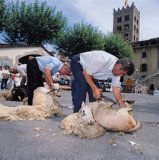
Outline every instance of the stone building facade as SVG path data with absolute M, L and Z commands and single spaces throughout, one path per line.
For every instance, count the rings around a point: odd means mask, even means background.
M 129 77 L 125 76 L 123 84 L 126 85 L 128 79 L 132 79 L 135 83 L 137 81 L 140 85 L 145 86 L 146 86 L 149 91 L 156 89 L 158 89 L 159 91 L 159 38 L 155 38 L 147 40 L 141 41 L 139 41 L 140 31 L 140 13 L 137 9 L 133 2 L 131 6 L 127 5 L 127 6 L 117 10 L 114 9 L 113 24 L 113 34 L 117 34 L 121 35 L 124 39 L 125 40 L 129 42 L 133 49 L 135 55 L 132 60 L 134 62 L 135 66 L 135 71 L 131 77 Z
M 17 45 L 1 44 L 0 45 L 0 66 L 3 66 L 8 65 L 10 67 L 14 65 L 17 65 L 22 63 L 23 64 L 27 63 L 28 59 L 36 56 L 49 55 L 51 54 L 42 46 L 33 46 Z
M 133 59 L 133 61 L 135 65 L 135 71 L 132 78 L 134 79 L 138 79 L 140 83 L 147 86 L 149 91 L 150 90 L 159 89 L 159 38 L 154 38 L 152 39 L 143 41 L 133 42 L 132 45 L 135 55 Z
M 113 34 L 117 34 L 121 35 L 124 39 L 125 40 L 129 42 L 134 42 L 139 41 L 140 21 L 140 13 L 135 6 L 133 2 L 131 6 L 127 5 L 127 6 L 125 9 L 124 7 L 121 9 L 115 10 L 114 8 L 113 19 Z

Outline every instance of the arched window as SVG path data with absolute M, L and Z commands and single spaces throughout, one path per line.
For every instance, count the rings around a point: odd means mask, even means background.
M 128 33 L 126 33 L 124 37 L 126 41 L 127 39 L 128 41 L 129 36 L 128 38 Z

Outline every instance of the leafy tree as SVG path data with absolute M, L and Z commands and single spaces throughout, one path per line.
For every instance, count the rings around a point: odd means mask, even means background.
M 49 42 L 54 42 L 55 40 L 63 31 L 67 23 L 67 19 L 62 15 L 62 12 L 56 12 L 56 8 L 47 6 L 46 2 L 41 2 L 40 4 L 38 0 L 37 0 L 33 3 L 26 5 L 25 1 L 19 2 L 19 0 L 14 4 L 13 2 L 12 2 L 7 5 L 4 16 L 4 25 L 5 37 L 5 41 L 12 44 L 20 44 L 18 43 L 33 45 L 38 45 L 42 43 Z
M 124 40 L 120 35 L 115 35 L 111 34 L 109 35 L 104 37 L 104 43 L 105 41 L 104 50 L 110 53 L 119 58 L 128 57 L 133 57 L 134 53 L 132 48 L 130 44 L 125 41 Z
M 76 24 L 72 27 L 66 29 L 65 34 L 61 36 L 59 40 L 58 40 L 56 44 L 57 44 L 59 52 L 65 55 L 66 56 L 71 57 L 72 54 L 75 54 L 87 51 L 94 50 L 102 50 L 104 47 L 103 35 L 102 34 L 97 28 L 93 27 L 90 25 L 85 24 L 82 22 L 83 23 Z
M 4 8 L 5 8 L 4 4 L 4 0 L 0 0 L 0 31 L 4 30 L 3 29 L 3 25 L 2 24 L 3 20 Z
M 108 34 L 110 35 L 105 35 L 100 32 L 97 28 L 93 27 L 90 25 L 84 24 L 83 22 L 80 24 L 75 24 L 74 27 L 70 28 L 67 28 L 66 32 L 65 33 L 56 44 L 57 44 L 59 52 L 65 55 L 66 56 L 71 57 L 73 53 L 74 54 L 75 54 L 87 51 L 96 50 L 104 50 L 115 56 L 119 58 L 126 57 L 131 57 L 134 55 L 132 47 L 125 41 L 124 41 L 122 37 L 118 35 Z

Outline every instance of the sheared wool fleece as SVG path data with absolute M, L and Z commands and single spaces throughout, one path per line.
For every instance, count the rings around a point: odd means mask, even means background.
M 0 101 L 11 100 L 12 96 L 11 93 L 12 92 L 8 90 L 4 90 L 0 92 Z
M 102 127 L 96 122 L 94 122 L 90 124 L 88 124 L 86 120 L 85 120 L 81 114 L 82 113 L 74 113 L 70 115 L 69 115 L 65 118 L 62 120 L 60 127 L 65 130 L 64 131 L 63 133 L 66 134 L 73 134 L 77 136 L 79 136 L 79 138 L 86 138 L 91 139 L 96 138 L 105 134 L 106 130 Z
M 94 102 L 87 104 L 89 105 L 82 104 L 80 112 L 69 115 L 61 121 L 61 128 L 64 129 L 64 134 L 73 134 L 78 136 L 81 138 L 90 138 L 90 139 L 98 137 L 104 135 L 105 131 L 107 130 L 118 131 L 127 132 L 131 132 L 136 131 L 139 127 L 140 129 L 140 123 L 134 119 L 131 113 L 133 108 L 133 107 L 132 103 L 125 102 L 127 108 L 122 108 L 117 110 L 112 107 L 114 103 L 109 102 L 105 102 L 99 101 L 98 102 Z M 94 123 L 88 123 L 90 119 L 90 114 L 91 112 L 95 121 L 91 121 Z
M 20 105 L 16 107 L 10 107 L 0 104 L 0 120 L 16 121 L 19 120 L 42 120 L 46 118 L 55 116 L 56 115 L 62 115 L 62 112 L 58 102 L 54 96 L 53 98 L 53 95 L 45 91 L 49 91 L 49 89 L 45 89 L 44 87 L 40 87 L 35 90 L 33 100 L 33 106 L 21 105 Z M 36 103 L 35 101 L 36 98 Z

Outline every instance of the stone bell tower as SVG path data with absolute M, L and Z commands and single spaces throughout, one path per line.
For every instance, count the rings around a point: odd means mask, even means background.
M 113 34 L 117 34 L 121 35 L 124 39 L 125 40 L 129 42 L 135 42 L 139 41 L 140 21 L 140 13 L 135 6 L 133 1 L 132 6 L 127 5 L 121 9 L 115 10 L 114 8 L 113 19 Z

